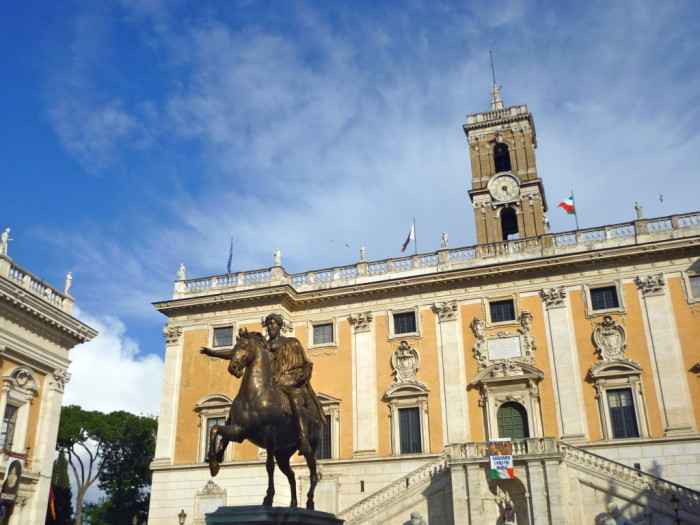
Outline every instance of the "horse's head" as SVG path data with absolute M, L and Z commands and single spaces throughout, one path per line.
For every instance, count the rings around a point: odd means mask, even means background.
M 238 378 L 242 376 L 245 369 L 255 358 L 261 351 L 261 349 L 268 347 L 263 335 L 257 332 L 250 332 L 246 329 L 240 329 L 236 339 L 236 343 L 233 349 L 233 354 L 228 369 L 231 374 Z

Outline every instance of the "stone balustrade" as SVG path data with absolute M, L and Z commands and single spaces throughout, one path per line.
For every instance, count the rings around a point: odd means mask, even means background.
M 51 286 L 31 273 L 13 263 L 11 259 L 4 255 L 0 255 L 0 277 L 5 278 L 37 297 L 63 311 L 70 314 L 74 303 L 74 299 L 68 295 Z
M 417 489 L 428 483 L 435 477 L 448 470 L 449 454 L 444 454 L 410 473 L 341 512 L 338 517 L 344 520 L 346 525 L 352 525 L 356 523 L 362 523 L 362 518 L 375 511 L 408 491 Z
M 563 255 L 678 238 L 700 234 L 700 212 L 651 219 L 640 219 L 633 222 L 579 230 L 454 249 L 443 249 L 433 252 L 385 260 L 367 262 L 361 261 L 354 265 L 318 270 L 296 274 L 288 274 L 280 267 L 181 281 L 176 281 L 173 299 L 287 284 L 300 291 L 337 287 L 402 277 L 427 274 L 549 256 Z

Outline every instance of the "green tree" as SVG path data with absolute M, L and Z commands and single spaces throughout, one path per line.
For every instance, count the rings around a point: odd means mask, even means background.
M 75 405 L 62 407 L 57 447 L 67 452 L 69 464 L 73 472 L 77 489 L 75 525 L 82 525 L 83 500 L 88 489 L 99 479 L 98 485 L 107 496 L 98 506 L 106 508 L 106 513 L 99 512 L 99 519 L 109 519 L 108 523 L 131 523 L 134 515 L 138 516 L 140 521 L 145 521 L 150 493 L 150 475 L 149 466 L 154 454 L 157 422 L 153 417 L 135 415 L 121 411 L 106 414 L 94 411 L 87 411 Z
M 119 525 L 132 522 L 135 515 L 139 523 L 146 522 L 150 497 L 151 475 L 150 464 L 154 457 L 157 429 L 157 421 L 154 417 L 138 416 L 124 412 L 110 414 L 118 420 L 118 431 L 122 438 L 121 444 L 109 455 L 104 458 L 98 484 L 99 488 L 107 494 L 104 501 L 106 512 L 103 517 L 109 525 Z
M 52 487 L 54 495 L 54 507 L 57 519 L 53 519 L 50 507 L 47 511 L 46 525 L 73 525 L 73 519 L 72 492 L 68 472 L 68 465 L 64 451 L 60 451 L 58 456 L 54 463 L 52 477 Z

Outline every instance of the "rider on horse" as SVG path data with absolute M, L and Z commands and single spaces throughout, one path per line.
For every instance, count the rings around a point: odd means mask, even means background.
M 281 315 L 273 313 L 267 316 L 264 321 L 268 334 L 268 344 L 271 357 L 274 379 L 278 386 L 289 399 L 292 415 L 298 426 L 300 441 L 299 451 L 301 455 L 307 455 L 311 451 L 308 439 L 308 424 L 314 422 L 325 425 L 325 416 L 322 408 L 310 384 L 313 365 L 307 356 L 299 340 L 293 337 L 286 337 L 279 334 L 284 321 Z M 311 408 L 312 421 L 307 421 L 305 407 Z

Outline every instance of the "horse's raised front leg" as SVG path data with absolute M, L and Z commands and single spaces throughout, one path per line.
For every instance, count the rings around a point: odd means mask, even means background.
M 291 496 L 290 507 L 297 507 L 298 505 L 296 493 L 296 482 L 294 473 L 290 466 L 290 459 L 296 450 L 293 448 L 289 449 L 276 450 L 275 457 L 277 465 L 287 478 L 289 483 Z
M 207 457 L 209 464 L 210 472 L 213 477 L 217 475 L 220 469 L 220 464 L 223 460 L 225 449 L 230 441 L 241 441 L 242 437 L 242 429 L 236 424 L 223 426 L 215 425 L 210 430 L 208 453 Z M 217 437 L 221 437 L 221 443 L 217 445 Z
M 316 453 L 315 449 L 312 449 L 311 453 L 306 456 L 306 460 L 307 466 L 309 470 L 310 486 L 307 496 L 306 509 L 314 510 L 315 506 L 314 501 L 314 494 L 316 486 L 318 482 L 317 467 L 316 457 Z

